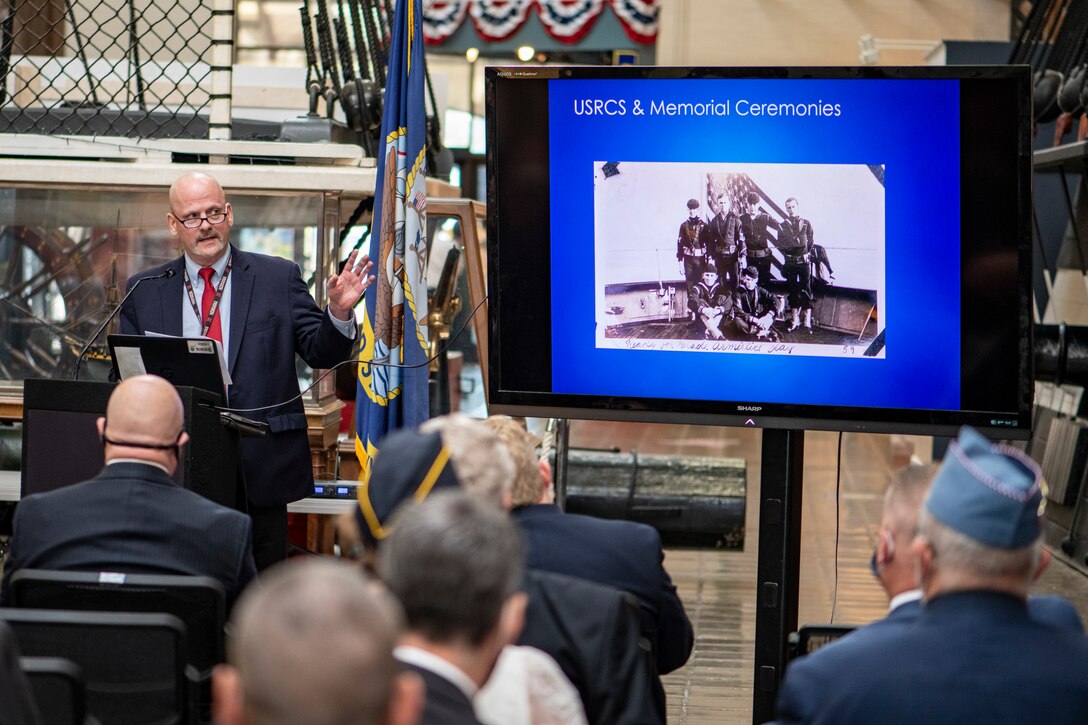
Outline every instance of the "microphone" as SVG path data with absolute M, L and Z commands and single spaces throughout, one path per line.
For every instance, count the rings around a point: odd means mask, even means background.
M 176 273 L 174 269 L 168 269 L 162 273 L 141 278 L 136 281 L 122 299 L 115 309 L 95 332 L 94 334 L 83 348 L 78 357 L 73 380 L 78 380 L 79 373 L 82 362 L 91 346 L 103 331 L 114 318 L 122 308 L 127 299 L 132 295 L 140 284 L 145 281 L 154 280 L 165 278 L 172 278 Z

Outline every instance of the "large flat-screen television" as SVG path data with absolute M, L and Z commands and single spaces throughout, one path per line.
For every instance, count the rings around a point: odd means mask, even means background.
M 950 434 L 965 423 L 1006 439 L 1029 434 L 1032 397 L 1030 274 L 1031 256 L 1031 100 L 1028 67 L 798 68 L 669 68 L 493 67 L 486 72 L 489 332 L 489 404 L 495 412 L 582 418 L 702 423 L 782 428 Z

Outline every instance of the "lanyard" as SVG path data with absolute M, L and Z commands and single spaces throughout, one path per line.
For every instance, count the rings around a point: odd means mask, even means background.
M 207 319 L 203 323 L 201 335 L 206 337 L 218 310 L 220 301 L 229 277 L 234 259 L 231 257 L 228 261 L 212 301 Z M 184 283 L 188 297 L 197 319 L 201 319 L 201 314 L 191 280 L 185 266 L 184 271 Z

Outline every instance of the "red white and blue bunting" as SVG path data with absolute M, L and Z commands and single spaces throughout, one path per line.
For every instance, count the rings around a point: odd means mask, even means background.
M 469 7 L 469 13 L 472 18 L 473 23 L 481 37 L 493 42 L 504 40 L 515 34 L 521 28 L 528 16 L 530 8 L 535 4 L 534 0 L 470 0 Z
M 558 40 L 569 43 L 577 42 L 590 30 L 593 24 L 604 8 L 605 0 L 569 0 L 565 2 L 536 2 L 540 19 L 549 34 Z
M 423 0 L 423 10 L 422 25 L 425 42 L 429 44 L 441 44 L 460 27 L 467 13 L 469 4 L 468 0 Z
M 636 42 L 646 44 L 654 43 L 656 37 L 658 17 L 658 9 L 656 0 L 612 0 L 612 7 L 629 37 Z
M 651 44 L 656 37 L 659 9 L 657 0 L 423 0 L 423 33 L 425 41 L 432 45 L 442 44 L 462 25 L 466 16 L 470 16 L 479 36 L 490 43 L 509 39 L 525 24 L 531 10 L 535 9 L 543 26 L 550 36 L 564 43 L 576 43 L 586 35 L 606 6 L 610 5 L 630 38 L 637 43 Z

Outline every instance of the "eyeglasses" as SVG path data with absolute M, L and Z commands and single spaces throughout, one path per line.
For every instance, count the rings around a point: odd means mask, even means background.
M 172 214 L 183 226 L 189 229 L 195 229 L 200 227 L 205 220 L 212 225 L 217 225 L 223 223 L 227 217 L 227 212 L 217 212 L 204 217 L 193 217 L 181 219 L 176 215 Z

